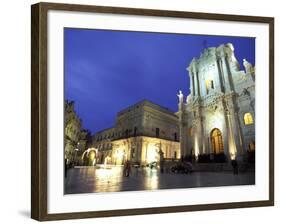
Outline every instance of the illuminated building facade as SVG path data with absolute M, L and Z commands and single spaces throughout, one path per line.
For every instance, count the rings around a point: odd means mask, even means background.
M 65 149 L 65 158 L 67 161 L 67 163 L 73 162 L 76 160 L 78 145 L 80 139 L 81 129 L 81 121 L 74 109 L 74 102 L 72 101 L 65 101 L 64 105 L 65 107 L 65 131 L 64 129 L 65 137 L 64 145 Z
M 125 160 L 129 160 L 133 163 L 137 163 L 141 165 L 145 165 L 154 162 L 159 162 L 162 155 L 164 159 L 178 159 L 181 157 L 179 143 L 179 134 L 178 117 L 171 111 L 147 100 L 144 100 L 123 110 L 118 113 L 115 127 L 96 133 L 93 137 L 93 147 L 97 148 L 99 153 L 99 163 L 109 163 L 119 165 L 124 164 Z
M 117 135 L 116 131 L 115 133 L 115 128 L 113 127 L 114 128 L 110 128 L 102 130 L 96 133 L 95 134 L 92 138 L 92 142 L 93 142 L 92 146 L 96 149 L 96 157 L 97 163 L 103 163 L 106 161 L 107 163 L 111 163 L 112 145 L 112 141 Z
M 255 150 L 255 76 L 254 67 L 244 59 L 243 62 L 244 70 L 241 70 L 234 53 L 234 48 L 232 44 L 224 44 L 217 47 L 213 47 L 205 49 L 198 59 L 194 58 L 187 69 L 189 73 L 190 85 L 190 93 L 185 99 L 180 90 L 179 96 L 178 112 L 180 132 L 180 146 L 182 155 L 187 156 L 194 155 L 197 159 L 202 155 L 209 155 L 212 159 L 217 155 L 224 154 L 227 159 L 243 158 L 247 153 L 245 152 Z

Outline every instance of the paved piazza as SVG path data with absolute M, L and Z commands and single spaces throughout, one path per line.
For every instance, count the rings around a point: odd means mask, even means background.
M 160 173 L 158 169 L 142 168 L 132 168 L 130 176 L 125 178 L 123 175 L 123 166 L 108 166 L 106 167 L 76 167 L 69 170 L 65 179 L 65 194 L 100 192 L 112 192 L 127 191 L 146 190 L 167 189 L 180 188 L 203 187 L 237 185 L 246 185 L 255 184 L 255 173 L 253 172 L 239 173 L 239 175 L 235 175 L 231 172 L 195 172 L 191 174 Z

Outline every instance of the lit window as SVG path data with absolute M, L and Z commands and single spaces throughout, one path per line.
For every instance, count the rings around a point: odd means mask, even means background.
M 251 113 L 245 113 L 244 116 L 244 121 L 245 125 L 248 125 L 253 124 L 253 119 Z
M 210 91 L 212 89 L 214 89 L 214 84 L 213 80 L 207 79 L 206 79 L 205 83 L 206 87 L 206 91 L 208 95 Z

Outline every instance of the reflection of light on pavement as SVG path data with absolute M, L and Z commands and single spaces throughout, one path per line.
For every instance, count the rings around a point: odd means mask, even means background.
M 112 171 L 109 167 L 108 169 L 106 168 L 98 168 L 100 169 L 96 169 L 96 177 L 99 179 L 108 179 L 110 176 L 112 172 Z
M 176 174 L 168 173 L 160 173 L 159 169 L 141 168 L 137 170 L 132 169 L 132 171 L 129 177 L 123 177 L 123 166 L 114 166 L 107 164 L 105 169 L 104 165 L 98 165 L 98 167 L 82 167 L 71 169 L 68 172 L 65 182 L 65 190 L 66 194 L 77 193 L 102 192 L 114 192 L 127 191 L 146 190 L 169 189 L 179 188 L 202 187 L 222 186 L 241 185 L 251 185 L 255 184 L 255 172 L 250 172 L 242 173 L 237 176 L 233 175 L 232 172 L 195 172 L 191 175 Z
M 156 169 L 154 169 L 146 168 L 145 171 L 146 175 L 145 176 L 145 180 L 144 185 L 145 189 L 152 190 L 158 189 L 159 187 L 159 175 Z
M 122 175 L 122 167 L 120 166 L 112 166 L 112 167 L 108 165 L 101 165 L 95 169 L 95 173 L 92 175 L 95 175 L 94 182 L 95 180 L 94 189 L 95 187 L 94 191 L 98 192 L 115 191 L 120 191 L 122 185 L 121 184 L 123 176 Z

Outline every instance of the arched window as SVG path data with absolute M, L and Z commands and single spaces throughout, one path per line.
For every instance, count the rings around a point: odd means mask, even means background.
M 253 118 L 251 114 L 252 113 L 247 112 L 249 113 L 245 113 L 244 116 L 244 121 L 245 125 L 249 125 L 253 124 Z

